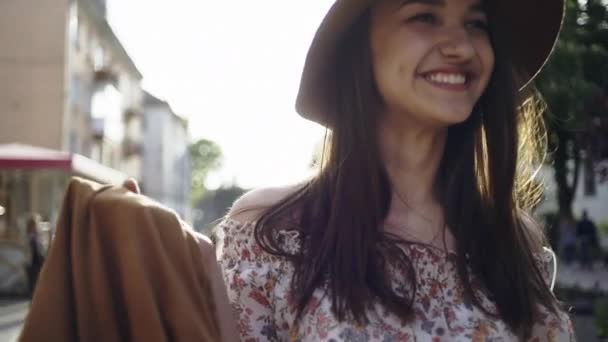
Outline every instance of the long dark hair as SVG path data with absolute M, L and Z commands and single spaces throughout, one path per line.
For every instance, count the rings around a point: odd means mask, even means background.
M 369 10 L 351 28 L 337 50 L 339 63 L 333 69 L 337 93 L 333 116 L 328 123 L 332 130 L 319 174 L 279 202 L 265 209 L 255 223 L 255 238 L 266 252 L 284 257 L 291 261 L 295 268 L 291 284 L 299 319 L 305 311 L 314 291 L 322 287 L 330 297 L 333 312 L 339 320 L 353 319 L 361 324 L 367 321 L 366 310 L 376 301 L 405 321 L 412 319 L 416 280 L 411 260 L 398 247 L 399 239 L 381 230 L 390 206 L 391 188 L 387 172 L 380 157 L 378 125 L 381 102 L 374 80 L 368 41 L 370 16 Z M 524 223 L 522 217 L 526 202 L 521 195 L 533 187 L 533 183 L 516 175 L 528 174 L 519 155 L 535 155 L 536 151 L 522 154 L 525 147 L 517 132 L 531 132 L 529 128 L 521 130 L 533 118 L 517 108 L 522 104 L 507 55 L 493 39 L 495 54 L 495 68 L 488 86 L 470 117 L 465 122 L 449 127 L 446 146 L 440 166 L 437 188 L 447 225 L 457 241 L 457 270 L 465 289 L 465 294 L 473 303 L 489 314 L 497 314 L 516 332 L 527 336 L 536 317 L 539 303 L 555 313 L 559 308 L 534 261 L 533 252 L 542 246 L 542 232 L 536 226 Z M 404 295 L 393 290 L 387 268 L 391 264 L 404 269 L 413 290 Z M 488 313 L 472 290 L 471 274 L 481 280 L 496 304 L 499 313 Z M 299 231 L 300 247 L 296 252 L 285 250 L 276 229 L 293 229 Z

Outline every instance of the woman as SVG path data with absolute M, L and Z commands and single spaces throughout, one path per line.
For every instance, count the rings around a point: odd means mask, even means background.
M 377 1 L 337 0 L 319 28 L 308 54 L 296 106 L 300 115 L 327 126 L 332 132 L 319 174 L 299 185 L 253 191 L 240 198 L 217 230 L 218 256 L 224 272 L 230 299 L 238 317 L 239 331 L 242 341 L 453 341 L 574 340 L 570 322 L 552 294 L 554 255 L 543 247 L 542 231 L 525 215 L 527 202 L 523 196 L 531 187 L 525 156 L 533 155 L 529 123 L 533 113 L 525 110 L 523 94 L 518 92 L 543 65 L 555 42 L 563 14 L 563 1 L 391 0 Z

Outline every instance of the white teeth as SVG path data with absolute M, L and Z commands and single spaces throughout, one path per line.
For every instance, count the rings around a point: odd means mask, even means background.
M 454 84 L 464 84 L 466 81 L 466 76 L 463 74 L 455 74 L 437 73 L 433 73 L 435 74 L 430 74 L 426 76 L 427 79 L 433 82 L 439 83 Z

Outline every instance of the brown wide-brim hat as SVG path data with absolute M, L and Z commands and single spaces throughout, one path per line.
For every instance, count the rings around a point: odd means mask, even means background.
M 521 90 L 539 73 L 555 46 L 566 10 L 564 0 L 485 0 L 488 11 L 496 14 L 491 19 L 497 21 L 496 25 L 507 40 L 508 51 L 516 74 L 517 85 Z M 313 39 L 306 58 L 296 101 L 296 111 L 305 118 L 326 126 L 334 108 L 333 103 L 336 99 L 336 79 L 333 70 L 336 64 L 336 50 L 343 36 L 360 16 L 377 0 L 336 0 L 321 23 Z

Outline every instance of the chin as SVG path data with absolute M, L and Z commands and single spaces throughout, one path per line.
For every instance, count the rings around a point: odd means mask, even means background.
M 437 124 L 438 127 L 447 127 L 465 122 L 471 115 L 471 111 L 463 112 L 448 112 L 448 114 L 444 110 L 441 114 L 437 113 L 435 115 L 431 115 L 428 117 L 432 117 Z
M 469 111 L 469 113 L 458 115 L 454 115 L 449 118 L 449 123 L 450 125 L 463 123 L 464 122 L 470 117 L 471 113 Z

